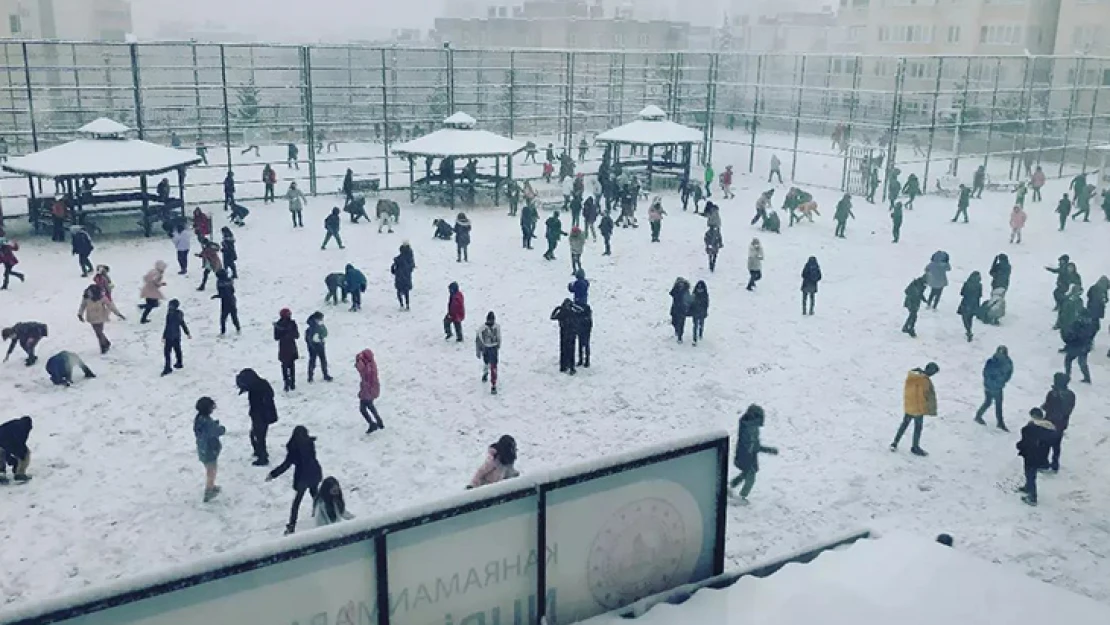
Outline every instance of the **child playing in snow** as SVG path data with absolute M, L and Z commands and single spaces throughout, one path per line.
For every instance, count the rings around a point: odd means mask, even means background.
M 1021 204 L 1015 204 L 1010 217 L 1010 222 L 1011 232 L 1010 243 L 1021 243 L 1022 231 L 1027 219 L 1027 215 Z
M 734 465 L 740 471 L 739 475 L 730 481 L 730 489 L 735 489 L 739 484 L 744 483 L 738 495 L 740 501 L 746 504 L 748 496 L 754 485 L 758 468 L 758 457 L 759 453 L 779 454 L 776 448 L 762 445 L 760 439 L 760 430 L 764 423 L 764 410 L 756 404 L 752 404 L 746 410 L 739 420 L 738 436 L 734 460 Z
M 354 518 L 353 514 L 349 513 L 346 509 L 342 491 L 337 479 L 329 476 L 322 481 L 318 496 L 314 499 L 313 514 L 317 527 L 321 527 L 333 524 L 343 520 L 349 520 Z
M 199 399 L 196 404 L 197 413 L 193 426 L 198 456 L 206 471 L 206 484 L 204 496 L 204 501 L 208 502 L 220 492 L 220 487 L 215 484 L 217 475 L 218 458 L 222 448 L 220 437 L 227 431 L 212 415 L 216 407 L 214 400 L 207 396 Z

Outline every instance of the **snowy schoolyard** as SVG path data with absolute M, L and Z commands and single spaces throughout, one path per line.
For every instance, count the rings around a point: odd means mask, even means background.
M 1068 252 L 1088 285 L 1110 269 L 1105 247 L 1110 226 L 1099 213 L 1059 234 L 1052 210 L 1066 183 L 1050 182 L 1043 203 L 1030 204 L 1024 244 L 1008 245 L 1010 196 L 988 193 L 970 206 L 971 224 L 951 224 L 955 201 L 922 197 L 906 215 L 900 244 L 892 246 L 886 210 L 858 199 L 845 241 L 832 237 L 835 191 L 813 189 L 823 217 L 773 235 L 748 225 L 762 182 L 738 175 L 737 199 L 721 202 L 725 246 L 715 274 L 708 273 L 702 244 L 705 222 L 667 195 L 661 243 L 652 244 L 641 205 L 641 229 L 616 230 L 611 258 L 591 241 L 584 256 L 594 314 L 592 367 L 571 378 L 558 373 L 558 330 L 549 313 L 567 294 L 571 266 L 565 240 L 552 263 L 521 247 L 518 220 L 493 207 L 467 211 L 474 225 L 469 264 L 456 264 L 454 244 L 432 240 L 432 218 L 454 219 L 449 210 L 404 204 L 398 232 L 379 235 L 373 225 L 342 225 L 346 249 L 320 251 L 323 219 L 335 197 L 310 198 L 303 230 L 292 230 L 285 205 L 254 203 L 246 228 L 238 228 L 240 336 L 218 337 L 218 303 L 196 289 L 201 275 L 194 257 L 188 278 L 167 272 L 166 296 L 180 299 L 194 337 L 184 342 L 185 370 L 160 378 L 163 306 L 142 326 L 136 308 L 141 277 L 159 259 L 173 265 L 173 247 L 166 238 L 117 237 L 98 240 L 93 263 L 111 265 L 117 303 L 128 319 L 107 324 L 114 349 L 101 357 L 90 328 L 75 318 L 85 284 L 67 245 L 22 236 L 21 265 L 29 281 L 1 294 L 0 325 L 38 319 L 51 327 L 37 366 L 25 370 L 18 353 L 0 368 L 1 417 L 34 416 L 32 482 L 0 489 L 0 604 L 28 601 L 281 537 L 292 495 L 288 476 L 265 484 L 266 470 L 251 466 L 246 397 L 235 392 L 235 372 L 251 366 L 275 385 L 280 421 L 270 430 L 269 445 L 276 463 L 294 425 L 305 424 L 316 438 L 320 463 L 344 485 L 349 510 L 363 518 L 460 491 L 498 435 L 515 435 L 524 473 L 714 428 L 731 429 L 749 402 L 767 408 L 764 444 L 779 446 L 782 455 L 764 458 L 750 505 L 728 509 L 728 566 L 742 565 L 862 526 L 954 535 L 957 548 L 1110 603 L 1110 471 L 1105 460 L 1110 427 L 1110 340 L 1101 333 L 1091 356 L 1093 385 L 1072 384 L 1078 399 L 1057 475 L 1043 476 L 1038 508 L 1027 507 L 1014 492 L 1022 471 L 1014 446 L 1029 407 L 1040 404 L 1063 360 L 1051 310 L 1054 276 L 1042 268 Z M 296 392 L 282 393 L 271 324 L 287 306 L 300 326 L 315 309 L 326 313 L 333 383 L 306 383 L 303 343 Z M 975 341 L 967 344 L 956 309 L 960 282 L 974 269 L 985 273 L 997 252 L 1009 253 L 1014 272 L 1002 327 L 976 326 Z M 936 360 L 940 416 L 927 419 L 923 441 L 928 459 L 887 449 L 901 416 L 905 371 Z M 922 311 L 916 341 L 901 333 L 903 289 L 939 248 L 952 254 L 951 284 L 937 312 Z M 203 394 L 214 398 L 226 433 L 220 464 L 221 497 L 206 505 L 192 431 L 193 404 Z M 711 303 L 703 344 L 675 344 L 668 318 L 669 290 L 676 276 L 708 281 Z M 980 400 L 982 363 L 1003 343 L 1009 347 L 1016 371 L 1005 393 L 1009 434 L 971 422 Z M 383 431 L 368 436 L 358 410 L 355 353 L 373 348 L 381 371 Z M 324 276 L 348 263 L 361 267 L 370 281 L 361 313 L 324 305 Z M 491 309 L 503 330 L 499 395 L 491 396 L 474 353 L 473 334 Z M 417 260 L 411 313 L 398 310 L 388 266 L 403 240 L 412 242 Z M 53 388 L 41 365 L 62 348 L 77 351 L 100 377 Z M 458 281 L 467 298 L 466 342 L 444 342 L 441 327 L 450 281 Z M 800 316 L 800 270 L 810 254 L 818 257 L 824 274 L 813 317 Z M 764 278 L 754 293 L 745 292 L 747 245 L 757 235 L 765 248 Z M 308 501 L 301 510 L 301 532 L 312 527 Z M 216 206 L 216 228 L 228 222 Z

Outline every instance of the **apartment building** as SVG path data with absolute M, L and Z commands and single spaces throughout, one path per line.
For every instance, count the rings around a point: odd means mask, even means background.
M 124 41 L 132 31 L 131 7 L 129 0 L 0 0 L 0 37 L 26 39 L 51 39 L 93 41 Z

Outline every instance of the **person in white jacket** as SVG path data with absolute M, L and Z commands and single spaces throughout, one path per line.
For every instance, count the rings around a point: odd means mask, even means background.
M 762 278 L 762 263 L 765 256 L 759 238 L 753 238 L 749 247 L 748 260 L 748 268 L 750 275 L 750 279 L 746 289 L 750 291 L 754 290 L 755 285 Z
M 313 517 L 318 528 L 336 523 L 342 520 L 351 520 L 355 516 L 346 510 L 345 504 L 341 488 L 336 478 L 329 476 L 321 483 L 318 495 L 315 499 L 313 505 Z
M 591 176 L 589 179 L 589 188 L 588 186 L 589 193 L 593 196 L 595 204 L 600 210 L 603 192 L 603 188 L 599 176 Z
M 499 351 L 501 344 L 501 332 L 500 327 L 496 322 L 495 312 L 490 311 L 487 316 L 485 324 L 478 331 L 476 337 L 476 356 L 483 361 L 483 369 L 482 382 L 491 381 L 491 394 L 497 395 Z
M 575 177 L 569 175 L 561 184 L 561 188 L 564 198 L 564 202 L 562 210 L 564 211 L 568 210 L 572 198 L 574 193 L 574 185 Z
M 288 201 L 292 221 L 294 227 L 303 227 L 303 209 L 307 202 L 305 195 L 297 186 L 295 181 L 290 184 L 285 196 Z
M 179 268 L 178 275 L 185 275 L 187 272 L 191 236 L 186 232 L 184 223 L 178 223 L 174 232 L 171 236 L 176 252 Z

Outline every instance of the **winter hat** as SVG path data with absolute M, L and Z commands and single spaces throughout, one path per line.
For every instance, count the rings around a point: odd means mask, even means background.
M 573 227 L 571 233 L 576 235 L 581 234 L 582 230 L 578 227 Z
M 169 308 L 174 309 L 175 309 L 179 308 L 180 304 L 179 300 L 177 299 L 171 299 L 168 304 Z
M 205 396 L 198 399 L 195 406 L 198 413 L 205 414 L 211 414 L 216 407 L 216 404 L 212 398 Z
M 279 313 L 279 317 L 282 319 L 290 319 L 292 315 L 291 310 L 287 308 L 282 308 Z
M 578 279 L 585 279 L 585 275 L 586 275 L 583 269 L 579 268 L 575 273 L 575 277 Z
M 929 362 L 924 369 L 924 372 L 928 375 L 933 375 L 939 372 L 939 366 L 934 362 Z
M 493 311 L 489 311 L 487 315 L 486 320 L 487 324 L 491 324 L 495 322 L 496 319 L 495 314 Z
M 948 533 L 943 533 L 937 536 L 936 542 L 949 547 L 953 547 L 953 539 Z

